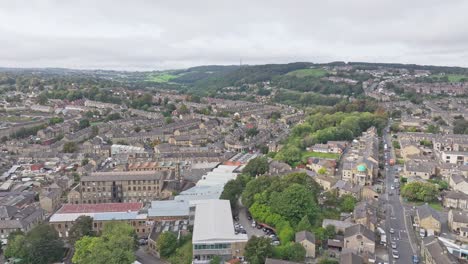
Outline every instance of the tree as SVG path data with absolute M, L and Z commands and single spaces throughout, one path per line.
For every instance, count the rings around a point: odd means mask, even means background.
M 11 238 L 9 238 L 8 242 L 9 242 L 4 252 L 4 255 L 9 258 L 13 257 L 26 260 L 28 256 L 27 248 L 23 246 L 26 244 L 26 240 L 25 235 L 18 235 Z
M 435 201 L 439 195 L 439 189 L 437 185 L 431 183 L 419 182 L 413 182 L 405 184 L 401 191 L 401 195 L 409 200 L 414 201 L 422 201 L 426 202 Z
M 327 169 L 323 167 L 322 167 L 318 170 L 318 174 L 323 175 L 327 174 Z
M 278 214 L 282 216 L 287 220 L 294 226 L 301 220 L 304 215 L 311 217 L 313 217 L 315 213 L 318 209 L 317 205 L 311 192 L 305 186 L 295 183 L 287 187 L 284 191 L 277 193 L 273 193 L 270 198 L 272 200 L 270 201 L 272 212 Z
M 30 232 L 25 235 L 19 234 L 15 235 L 8 245 L 5 251 L 5 256 L 22 259 L 23 263 L 45 264 L 59 261 L 63 257 L 64 251 L 64 244 L 59 238 L 58 234 L 54 228 L 46 224 L 42 224 L 33 228 Z
M 338 264 L 340 263 L 336 260 L 328 258 L 323 258 L 319 260 L 318 264 Z
M 86 158 L 82 160 L 81 165 L 81 166 L 85 166 L 89 163 L 89 159 L 87 158 Z
M 101 234 L 101 236 L 97 237 L 84 236 L 75 243 L 75 253 L 72 260 L 74 264 L 82 264 L 91 263 L 96 264 L 119 263 L 133 263 L 135 260 L 134 252 L 137 247 L 136 238 L 136 234 L 132 226 L 121 222 L 111 222 L 105 224 L 104 228 Z
M 231 207 L 233 210 L 237 208 L 237 202 L 245 186 L 242 175 L 239 175 L 236 179 L 228 181 L 225 185 L 222 194 L 221 193 L 220 199 L 229 200 L 231 205 Z
M 63 152 L 68 153 L 73 153 L 77 151 L 78 149 L 77 144 L 74 142 L 66 142 L 63 147 Z
M 249 161 L 242 171 L 244 173 L 252 177 L 265 174 L 267 172 L 268 172 L 269 167 L 267 158 L 263 157 L 258 157 Z
M 312 226 L 309 220 L 308 216 L 304 215 L 303 217 L 296 227 L 296 231 L 298 232 L 303 231 L 310 231 L 312 228 Z
M 93 237 L 95 234 L 92 228 L 93 220 L 93 218 L 89 216 L 79 216 L 76 220 L 72 227 L 70 228 L 69 235 L 69 239 L 72 245 L 83 237 L 86 236 Z
M 166 117 L 165 119 L 165 123 L 168 124 L 172 123 L 173 121 L 174 120 L 170 117 Z
M 157 244 L 157 249 L 161 256 L 161 257 L 166 258 L 170 257 L 176 250 L 177 248 L 177 237 L 174 233 L 165 231 L 161 234 L 158 239 Z
M 357 202 L 357 199 L 351 195 L 347 194 L 345 195 L 343 195 L 340 199 L 339 206 L 340 204 L 340 209 L 344 212 L 352 212 Z
M 219 256 L 215 256 L 211 259 L 210 264 L 220 264 L 221 262 L 221 258 Z
M 273 254 L 273 247 L 271 244 L 271 239 L 269 238 L 252 236 L 247 243 L 245 247 L 245 256 L 247 260 L 251 264 L 264 264 L 267 257 L 271 257 Z
M 440 130 L 439 126 L 438 126 L 431 124 L 427 127 L 426 132 L 429 133 L 437 134 L 441 131 Z
M 280 259 L 287 260 L 297 262 L 303 262 L 305 258 L 306 252 L 306 251 L 303 246 L 299 243 L 290 242 L 283 246 L 281 246 L 275 249 L 275 253 L 277 254 Z
M 181 114 L 187 114 L 189 111 L 186 105 L 184 104 L 182 104 L 179 109 L 178 112 Z
M 81 119 L 79 122 L 79 129 L 83 129 L 89 127 L 90 125 L 90 121 L 87 119 Z
M 91 127 L 91 138 L 92 138 L 98 135 L 99 131 L 99 130 L 98 126 L 94 125 Z
M 193 249 L 191 240 L 191 236 L 189 235 L 186 240 L 183 236 L 181 239 L 181 241 L 185 240 L 186 241 L 180 244 L 182 244 L 169 259 L 170 264 L 171 263 L 190 264 L 192 263 L 193 253 L 192 254 Z

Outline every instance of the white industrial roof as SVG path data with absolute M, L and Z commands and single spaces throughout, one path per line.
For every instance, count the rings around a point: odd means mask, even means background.
M 196 205 L 194 229 L 192 240 L 193 244 L 228 243 L 246 241 L 248 240 L 247 234 L 235 234 L 231 210 L 230 204 L 228 200 L 216 200 L 212 199 L 201 202 Z

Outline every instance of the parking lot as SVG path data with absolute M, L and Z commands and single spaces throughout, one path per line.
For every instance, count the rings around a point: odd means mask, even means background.
M 267 233 L 262 230 L 252 226 L 252 221 L 254 220 L 249 220 L 248 217 L 247 211 L 245 208 L 241 208 L 239 213 L 238 216 L 238 222 L 243 228 L 246 232 L 249 238 L 255 235 L 255 236 L 260 237 L 268 236 Z

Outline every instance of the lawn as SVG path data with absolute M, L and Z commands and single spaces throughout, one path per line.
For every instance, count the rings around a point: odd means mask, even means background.
M 459 82 L 463 79 L 468 80 L 468 76 L 467 75 L 457 74 L 448 74 L 444 75 L 447 76 L 450 83 L 451 82 Z M 445 76 L 443 75 L 432 75 L 438 78 Z
M 286 74 L 286 75 L 293 76 L 300 78 L 311 76 L 319 78 L 325 76 L 327 73 L 327 71 L 323 69 L 319 68 L 315 68 L 311 69 L 303 69 L 292 71 Z
M 304 160 L 308 158 L 309 157 L 324 158 L 329 159 L 333 159 L 338 160 L 340 156 L 339 154 L 331 153 L 327 153 L 315 152 L 312 151 L 308 152 L 304 152 L 302 155 L 302 160 Z
M 177 77 L 178 76 L 166 73 L 158 73 L 154 74 L 149 74 L 146 79 L 147 81 L 159 83 L 164 83 L 168 82 L 173 79 Z
M 433 201 L 435 202 L 428 202 L 428 205 L 435 210 L 439 211 L 443 211 L 443 207 L 441 203 L 437 201 Z M 420 206 L 424 204 L 424 202 L 412 202 L 411 204 L 414 206 Z

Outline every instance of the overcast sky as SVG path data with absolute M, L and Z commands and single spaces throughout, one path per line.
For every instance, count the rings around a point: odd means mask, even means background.
M 458 66 L 468 66 L 468 0 L 331 0 L 321 1 L 303 0 L 262 1 L 256 0 L 214 1 L 194 0 L 145 1 L 101 0 L 1 0 L 0 5 L 0 67 L 65 67 L 69 68 L 147 70 L 168 69 L 210 64 L 238 64 L 240 59 L 246 64 L 280 63 L 297 61 L 326 62 L 340 60 L 347 61 L 392 62 Z

